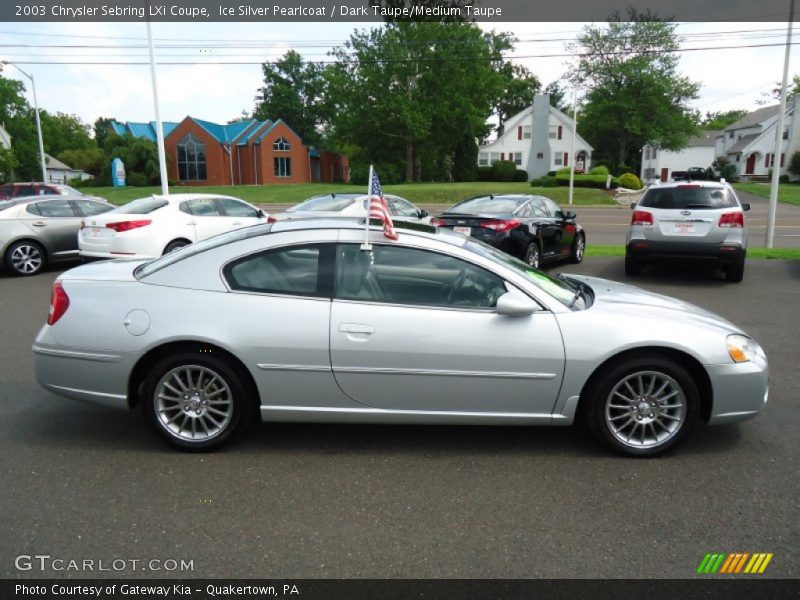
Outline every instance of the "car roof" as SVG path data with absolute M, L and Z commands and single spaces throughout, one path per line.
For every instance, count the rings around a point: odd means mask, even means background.
M 179 193 L 175 194 L 154 194 L 133 199 L 129 202 L 151 198 L 164 200 L 171 204 L 177 203 L 188 200 L 199 199 L 205 199 L 224 198 L 244 201 L 242 199 L 222 194 L 192 193 Z
M 20 196 L 8 199 L 3 201 L 11 202 L 15 204 L 25 204 L 38 201 L 67 200 L 90 200 L 108 203 L 106 199 L 94 196 L 69 194 L 71 195 L 60 195 L 50 194 L 48 195 L 40 195 Z
M 721 181 L 691 180 L 690 181 L 670 182 L 659 183 L 651 187 L 650 189 L 656 189 L 676 188 L 680 187 L 685 188 L 686 186 L 716 188 L 726 188 L 731 186 L 727 182 Z

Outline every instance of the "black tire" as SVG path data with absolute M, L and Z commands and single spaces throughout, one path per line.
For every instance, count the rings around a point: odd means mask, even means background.
M 174 240 L 168 244 L 165 249 L 163 253 L 165 255 L 184 247 L 191 244 L 189 241 L 183 240 Z
M 629 276 L 637 276 L 641 274 L 642 268 L 643 266 L 641 262 L 635 259 L 630 255 L 626 253 L 625 260 L 625 274 Z
M 578 233 L 575 237 L 572 245 L 570 259 L 570 263 L 578 264 L 582 262 L 584 257 L 585 247 L 585 235 L 582 233 Z
M 737 283 L 742 281 L 744 273 L 744 259 L 741 262 L 734 265 L 729 266 L 725 267 L 724 271 L 725 275 L 725 281 L 733 283 Z
M 699 394 L 696 384 L 687 370 L 674 360 L 657 353 L 648 353 L 640 356 L 623 359 L 607 368 L 590 382 L 582 402 L 586 403 L 582 408 L 585 423 L 595 438 L 604 445 L 624 455 L 638 457 L 656 456 L 674 448 L 684 441 L 697 420 L 699 401 Z M 621 400 L 612 392 L 629 377 L 633 377 L 633 386 L 639 388 L 638 393 L 646 392 L 640 397 L 623 387 L 619 388 L 634 399 L 632 403 Z M 664 400 L 660 402 L 655 390 L 642 390 L 650 385 L 650 378 L 655 374 L 658 388 L 663 380 L 669 384 L 659 396 Z M 612 431 L 611 422 L 623 423 L 617 432 Z M 666 423 L 675 430 L 671 431 L 658 423 Z M 643 374 L 642 383 L 637 384 L 639 374 Z M 629 434 L 628 442 L 619 438 Z M 671 408 L 674 401 L 681 408 Z M 642 414 L 642 407 L 651 414 Z M 637 434 L 641 436 L 641 442 L 637 440 Z M 670 395 L 677 390 L 678 394 Z M 623 420 L 628 415 L 628 421 Z
M 538 243 L 534 241 L 530 244 L 526 250 L 524 258 L 524 262 L 530 266 L 535 268 L 539 268 L 541 263 L 541 252 Z
M 182 352 L 165 358 L 153 366 L 145 377 L 141 389 L 141 401 L 146 419 L 157 435 L 167 444 L 185 451 L 200 452 L 217 449 L 229 441 L 247 426 L 255 412 L 254 391 L 250 389 L 249 380 L 241 371 L 241 367 L 235 365 L 228 359 L 211 352 L 198 350 Z M 201 379 L 200 375 L 201 369 L 206 377 L 216 376 L 218 381 Z M 177 372 L 183 387 L 170 374 Z M 163 398 L 162 390 L 175 401 Z M 165 379 L 173 388 L 165 388 L 164 383 Z M 227 413 L 227 417 L 219 416 L 219 412 Z M 189 369 L 188 379 L 185 369 Z M 199 437 L 195 438 L 195 430 Z
M 7 270 L 13 274 L 19 276 L 32 276 L 38 274 L 44 269 L 47 263 L 47 254 L 43 247 L 36 242 L 23 240 L 11 244 L 4 255 L 4 263 Z

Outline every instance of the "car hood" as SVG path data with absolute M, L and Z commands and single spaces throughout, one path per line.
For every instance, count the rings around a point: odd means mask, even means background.
M 116 281 L 136 281 L 134 274 L 134 270 L 140 265 L 149 261 L 145 259 L 123 259 L 118 259 L 94 262 L 73 268 L 61 274 L 58 278 L 60 280 L 93 280 Z
M 658 315 L 675 321 L 694 322 L 721 328 L 738 333 L 744 333 L 742 329 L 728 320 L 708 310 L 693 304 L 668 296 L 647 291 L 637 287 L 609 280 L 594 277 L 574 275 L 570 274 L 567 278 L 579 280 L 590 286 L 595 295 L 595 302 L 593 306 L 602 309 L 618 309 L 627 314 Z

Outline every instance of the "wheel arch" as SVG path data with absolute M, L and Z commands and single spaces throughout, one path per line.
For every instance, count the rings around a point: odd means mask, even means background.
M 163 249 L 162 250 L 162 254 L 165 253 L 167 248 L 172 244 L 176 242 L 184 242 L 188 245 L 191 245 L 193 242 L 187 238 L 183 237 L 177 237 L 173 239 L 172 239 L 165 244 Z
M 210 352 L 225 358 L 243 379 L 244 383 L 250 390 L 257 408 L 260 404 L 260 396 L 258 387 L 252 374 L 242 361 L 231 352 L 215 344 L 196 340 L 180 340 L 162 344 L 147 351 L 135 364 L 128 379 L 127 392 L 129 408 L 132 408 L 141 402 L 141 387 L 150 369 L 163 359 L 180 352 Z
M 11 246 L 19 242 L 26 242 L 34 244 L 43 250 L 45 254 L 45 258 L 48 263 L 51 259 L 52 255 L 47 243 L 31 235 L 21 235 L 8 241 L 2 249 L 2 254 L 0 254 L 0 258 L 5 259 L 5 256 Z
M 698 414 L 703 421 L 708 422 L 713 406 L 713 389 L 709 375 L 701 363 L 694 357 L 688 353 L 674 348 L 659 346 L 644 346 L 625 350 L 608 358 L 593 370 L 581 389 L 578 406 L 576 412 L 576 417 L 583 414 L 588 404 L 587 392 L 595 382 L 609 367 L 618 362 L 638 357 L 642 354 L 658 354 L 679 364 L 689 372 L 697 386 L 701 404 L 698 408 Z

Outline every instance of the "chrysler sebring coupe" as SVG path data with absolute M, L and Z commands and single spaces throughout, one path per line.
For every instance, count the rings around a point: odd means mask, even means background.
M 626 455 L 653 456 L 682 443 L 697 420 L 719 425 L 756 416 L 767 403 L 768 373 L 765 351 L 739 327 L 699 307 L 615 282 L 589 277 L 548 275 L 484 243 L 455 232 L 412 223 L 397 226 L 398 240 L 388 240 L 375 225 L 366 233 L 363 219 L 320 219 L 257 225 L 207 239 L 151 261 L 123 259 L 85 265 L 63 273 L 54 283 L 49 317 L 34 343 L 36 380 L 47 390 L 68 397 L 128 410 L 139 403 L 155 432 L 172 446 L 195 451 L 218 447 L 236 435 L 257 413 L 263 421 L 531 425 L 568 425 L 582 418 L 599 441 Z

